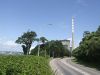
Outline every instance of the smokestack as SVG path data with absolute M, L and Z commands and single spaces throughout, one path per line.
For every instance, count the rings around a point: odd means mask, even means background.
M 74 48 L 74 17 L 72 17 L 72 51 Z

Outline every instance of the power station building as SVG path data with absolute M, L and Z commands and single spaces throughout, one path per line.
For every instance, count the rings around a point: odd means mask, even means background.
M 70 40 L 59 40 L 63 43 L 62 44 L 65 48 L 66 49 L 70 50 Z

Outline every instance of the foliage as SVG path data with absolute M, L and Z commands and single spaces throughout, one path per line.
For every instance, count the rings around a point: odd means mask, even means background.
M 85 37 L 89 35 L 91 33 L 89 31 L 85 31 L 83 34 L 83 37 Z
M 48 55 L 52 57 L 59 57 L 68 56 L 69 55 L 69 51 L 66 49 L 64 47 L 61 42 L 62 41 L 55 40 L 57 41 L 51 40 L 53 41 L 49 41 L 44 44 L 41 44 L 40 47 L 40 55 L 42 55 L 42 57 L 45 52 L 46 49 L 47 55 Z M 31 50 L 31 54 L 33 55 L 37 55 L 38 47 L 37 45 L 35 48 Z M 44 51 L 44 49 L 45 49 L 45 50 Z
M 94 32 L 88 33 L 90 32 L 86 33 L 87 32 L 84 33 L 85 35 L 80 43 L 79 47 L 76 48 L 73 52 L 73 56 L 74 56 L 78 59 L 89 61 L 96 61 L 94 62 L 99 61 L 100 63 L 100 58 L 99 60 L 100 56 L 100 25 L 96 32 Z
M 47 40 L 48 41 L 45 37 L 40 37 L 40 41 L 44 44 Z
M 49 63 L 47 58 L 32 56 L 0 56 L 0 75 L 48 75 L 46 74 L 51 75 L 52 75 L 50 68 L 48 64 Z
M 22 44 L 23 51 L 25 55 L 28 54 L 29 54 L 32 43 L 35 41 L 37 34 L 33 31 L 29 31 L 25 33 L 20 37 L 17 37 L 19 38 L 15 41 L 17 42 L 15 43 Z
M 44 44 L 48 41 L 45 37 L 40 37 L 40 41 Z M 46 52 L 47 52 L 45 47 L 41 48 L 45 50 L 41 52 L 43 52 L 44 52 L 45 58 L 46 56 Z M 42 54 L 43 54 L 43 53 L 42 53 Z

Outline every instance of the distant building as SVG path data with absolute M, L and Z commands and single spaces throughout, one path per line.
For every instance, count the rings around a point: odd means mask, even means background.
M 59 40 L 63 43 L 62 44 L 65 48 L 66 49 L 70 50 L 70 40 Z
M 72 51 L 72 47 L 70 47 L 71 52 Z

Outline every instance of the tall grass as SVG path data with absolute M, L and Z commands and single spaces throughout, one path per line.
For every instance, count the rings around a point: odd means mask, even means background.
M 49 63 L 49 62 L 48 58 L 41 57 L 31 56 L 0 56 L 0 75 L 52 75 L 52 73 L 48 63 Z

